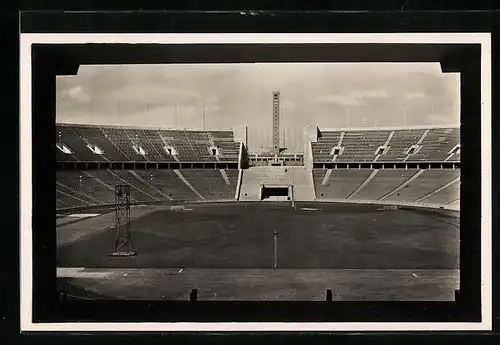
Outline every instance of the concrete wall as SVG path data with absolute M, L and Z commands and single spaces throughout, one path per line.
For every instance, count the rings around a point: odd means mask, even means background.
M 313 159 L 311 142 L 317 142 L 318 130 L 319 129 L 315 126 L 311 126 L 309 125 L 304 128 L 304 167 L 308 169 L 312 169 L 313 167 Z
M 248 130 L 246 125 L 239 125 L 233 127 L 233 134 L 235 142 L 242 142 L 246 148 L 247 146 L 248 148 Z

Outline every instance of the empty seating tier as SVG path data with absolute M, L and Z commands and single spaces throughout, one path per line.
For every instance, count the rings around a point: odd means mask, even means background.
M 318 163 L 339 162 L 347 163 L 352 162 L 358 163 L 369 162 L 460 162 L 460 130 L 456 128 L 425 128 L 423 129 L 366 130 L 338 131 L 323 130 L 316 141 L 311 143 L 313 161 Z
M 419 201 L 426 202 L 423 198 L 438 190 L 449 183 L 459 179 L 460 175 L 460 170 L 425 170 L 420 173 L 417 179 L 415 179 L 410 182 L 403 185 L 401 189 L 384 199 L 387 201 L 396 201 L 415 202 Z M 460 185 L 457 183 L 456 187 Z M 450 202 L 455 200 L 449 200 Z
M 377 170 L 367 185 L 354 195 L 350 197 L 359 200 L 377 200 L 391 192 L 417 174 L 417 170 L 402 170 L 398 169 L 396 170 Z
M 366 169 L 359 170 L 355 169 L 340 169 L 338 170 L 331 170 L 328 179 L 325 178 L 325 174 L 329 172 L 326 170 L 314 170 L 314 177 L 316 189 L 316 197 L 322 199 L 347 199 L 370 175 L 373 171 Z
M 321 162 L 329 162 L 333 161 L 334 157 L 331 153 L 332 148 L 337 146 L 340 142 L 341 134 L 340 132 L 322 132 L 321 136 L 317 142 L 311 142 L 314 161 Z
M 418 200 L 421 202 L 432 204 L 450 204 L 459 201 L 460 197 L 460 181 L 456 180 L 451 181 L 453 182 L 447 184 L 436 190 L 432 193 L 430 193 Z
M 343 200 L 358 201 L 400 203 L 416 203 L 434 205 L 443 205 L 455 203 L 460 197 L 460 170 L 444 169 L 428 170 L 406 169 L 383 170 L 361 169 L 337 169 L 339 170 L 314 169 L 313 174 L 317 199 Z
M 354 161 L 361 162 L 369 162 L 374 161 L 377 149 L 381 146 L 383 146 L 387 140 L 391 131 L 355 131 L 346 133 L 342 142 L 342 146 L 344 147 L 342 154 L 337 157 L 336 162 L 350 162 Z
M 130 158 L 114 143 L 110 139 L 105 132 L 104 132 L 98 127 L 86 127 L 83 126 L 79 127 L 72 127 L 75 132 L 78 132 L 82 140 L 85 144 L 84 149 L 90 150 L 86 145 L 88 144 L 97 146 L 101 151 L 103 157 L 110 161 L 128 161 Z M 98 157 L 98 154 L 94 155 Z M 95 159 L 92 159 L 93 162 Z
M 166 197 L 166 199 L 181 201 L 190 200 L 196 200 L 200 199 L 178 176 L 173 170 L 136 170 L 133 172 L 144 181 L 150 184 L 150 186 Z
M 131 186 L 131 203 L 148 203 L 182 201 L 217 200 L 225 200 L 234 199 L 238 181 L 238 169 L 232 169 L 226 170 L 196 169 L 194 170 L 97 170 L 76 171 L 70 170 L 57 172 L 56 189 L 57 196 L 56 203 L 57 209 L 61 209 L 99 205 L 110 205 L 115 202 L 114 189 L 117 184 L 126 184 Z
M 378 159 L 379 162 L 390 161 L 403 161 L 409 156 L 407 153 L 412 146 L 417 144 L 422 137 L 426 131 L 422 129 L 413 130 L 409 129 L 410 130 L 399 130 L 395 131 L 389 143 L 388 148 L 385 154 L 380 156 Z
M 238 170 L 226 170 L 196 169 L 190 170 L 182 170 L 181 173 L 194 189 L 200 193 L 206 200 L 230 200 L 235 198 L 237 179 L 235 184 L 234 178 L 230 179 L 227 172 L 231 171 L 230 174 L 234 176 L 233 172 Z
M 70 127 L 62 127 L 58 128 L 56 141 L 59 145 L 63 145 L 72 151 L 72 154 L 66 154 L 58 148 L 57 153 L 57 159 L 65 159 L 62 157 L 68 156 L 69 160 L 88 161 L 105 161 L 103 156 L 95 154 L 86 146 L 93 143 L 81 135 L 78 131 Z
M 460 132 L 458 128 L 451 128 L 447 129 L 433 129 L 428 132 L 427 136 L 423 139 L 421 149 L 409 160 L 422 161 L 442 161 L 447 159 L 451 155 L 451 151 L 456 145 L 460 143 Z
M 56 190 L 60 190 L 80 199 L 83 198 L 90 200 L 94 204 L 110 204 L 114 202 L 114 198 L 113 189 L 114 187 L 101 183 L 84 172 L 80 171 L 58 171 L 56 174 L 57 181 L 56 186 Z
M 109 126 L 99 126 L 56 124 L 57 135 L 55 139 L 58 146 L 56 150 L 56 159 L 60 162 L 78 161 L 85 162 L 209 162 L 229 162 L 234 163 L 238 162 L 240 144 L 234 141 L 233 131 L 168 130 Z

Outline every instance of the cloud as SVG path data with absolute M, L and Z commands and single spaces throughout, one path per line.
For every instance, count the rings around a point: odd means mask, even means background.
M 451 120 L 450 122 L 447 117 L 439 114 L 428 114 L 422 117 L 425 119 L 426 124 L 446 125 L 450 124 Z
M 425 93 L 421 92 L 412 92 L 414 93 L 409 93 L 405 94 L 405 97 L 408 99 L 420 99 L 425 97 Z
M 363 101 L 367 100 L 384 99 L 389 97 L 389 95 L 386 91 L 382 90 L 355 90 L 349 93 L 339 94 L 333 94 L 323 97 L 319 100 L 321 103 L 332 104 L 336 104 L 342 106 L 355 106 L 360 105 Z
M 359 101 L 357 98 L 350 95 L 345 95 L 339 94 L 337 95 L 331 95 L 325 96 L 319 99 L 320 104 L 321 103 L 330 104 L 334 104 L 342 106 L 352 106 L 359 105 Z
M 219 103 L 219 99 L 218 95 L 214 94 L 210 94 L 204 97 L 202 95 L 203 103 L 206 105 L 215 105 Z
M 372 125 L 372 119 L 376 118 L 379 125 L 390 126 L 402 124 L 403 105 L 407 105 L 407 124 L 452 123 L 458 121 L 458 79 L 441 73 L 439 65 L 405 64 L 306 64 L 285 63 L 280 64 L 143 65 L 137 66 L 82 66 L 77 76 L 57 77 L 57 96 L 58 120 L 70 122 L 72 118 L 80 122 L 87 113 L 89 123 L 117 123 L 142 126 L 146 122 L 168 126 L 174 125 L 176 105 L 178 111 L 177 126 L 200 127 L 202 123 L 203 106 L 206 105 L 206 126 L 226 128 L 239 124 L 248 124 L 249 130 L 270 130 L 272 122 L 272 91 L 281 91 L 282 125 L 302 133 L 303 126 L 307 123 L 332 127 L 345 125 L 345 108 L 349 109 L 349 125 L 356 127 Z M 433 111 L 440 113 L 435 118 L 425 116 Z
M 354 97 L 359 100 L 366 99 L 380 99 L 387 98 L 389 97 L 388 93 L 384 90 L 359 90 L 361 91 L 356 90 L 351 93 L 351 96 Z
M 285 108 L 287 110 L 295 109 L 296 107 L 296 102 L 293 102 L 295 101 L 285 99 L 285 100 L 280 101 L 283 108 Z
M 71 100 L 86 102 L 90 100 L 90 99 L 89 95 L 85 92 L 81 86 L 77 85 L 64 91 L 63 94 L 64 95 L 68 96 Z

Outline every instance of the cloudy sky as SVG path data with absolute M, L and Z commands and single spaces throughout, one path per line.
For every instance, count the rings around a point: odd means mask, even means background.
M 201 128 L 228 129 L 245 123 L 248 127 L 250 149 L 259 149 L 271 145 L 272 111 L 272 91 L 281 91 L 281 130 L 282 144 L 292 150 L 301 151 L 303 127 L 308 124 L 325 128 L 421 125 L 459 125 L 459 74 L 441 74 L 439 64 L 394 64 L 285 63 L 271 64 L 158 65 L 112 66 L 81 66 L 77 75 L 57 77 L 57 123 L 107 124 L 173 128 Z

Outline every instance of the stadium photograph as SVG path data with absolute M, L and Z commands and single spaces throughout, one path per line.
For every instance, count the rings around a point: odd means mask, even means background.
M 56 121 L 57 285 L 72 300 L 180 300 L 221 301 L 323 301 L 328 290 L 333 301 L 452 301 L 459 286 L 460 172 L 460 74 L 442 72 L 439 63 L 245 63 L 237 64 L 81 65 L 76 76 L 58 76 L 56 86 Z

